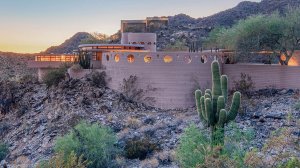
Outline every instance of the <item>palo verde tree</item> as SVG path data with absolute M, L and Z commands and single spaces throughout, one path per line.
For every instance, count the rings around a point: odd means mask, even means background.
M 242 20 L 230 28 L 219 28 L 211 32 L 206 44 L 210 45 L 214 44 L 220 48 L 231 49 L 241 53 L 257 52 L 263 50 L 272 51 L 274 55 L 278 56 L 281 65 L 288 65 L 288 63 L 294 53 L 295 50 L 300 48 L 300 8 L 289 8 L 285 14 L 280 14 L 276 12 L 270 15 L 260 15 L 252 16 L 245 20 Z

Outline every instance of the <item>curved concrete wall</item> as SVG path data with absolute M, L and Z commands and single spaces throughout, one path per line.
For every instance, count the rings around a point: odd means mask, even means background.
M 110 54 L 110 60 L 103 59 L 103 65 L 107 74 L 111 79 L 109 85 L 112 89 L 119 90 L 123 79 L 127 79 L 131 75 L 136 75 L 138 78 L 140 88 L 145 89 L 149 86 L 158 89 L 154 92 L 147 94 L 147 96 L 155 98 L 156 102 L 147 102 L 145 103 L 153 104 L 157 107 L 164 108 L 182 108 L 194 106 L 194 97 L 193 93 L 196 87 L 197 81 L 203 88 L 207 88 L 211 86 L 211 72 L 210 68 L 213 57 L 209 57 L 206 63 L 201 63 L 201 55 L 196 53 L 162 53 L 119 53 Z M 164 61 L 164 55 L 171 56 L 174 60 L 166 64 Z M 134 60 L 132 63 L 128 62 L 127 57 L 130 54 L 134 56 Z M 150 63 L 146 63 L 144 59 L 146 55 L 152 58 Z M 114 59 L 114 55 L 118 54 L 121 57 L 117 63 Z

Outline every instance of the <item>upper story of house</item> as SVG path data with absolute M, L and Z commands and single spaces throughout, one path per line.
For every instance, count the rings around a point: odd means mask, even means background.
M 167 27 L 169 23 L 169 21 L 168 17 L 148 17 L 144 20 L 121 20 L 121 33 L 142 33 L 153 32 L 163 27 Z

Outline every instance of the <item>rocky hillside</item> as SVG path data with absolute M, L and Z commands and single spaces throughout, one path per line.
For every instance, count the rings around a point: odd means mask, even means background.
M 65 42 L 58 46 L 53 46 L 47 49 L 44 53 L 52 54 L 50 53 L 58 54 L 69 53 L 73 53 L 73 50 L 77 49 L 79 44 L 81 44 L 81 41 L 92 37 L 91 36 L 89 33 L 83 32 L 78 32 L 73 36 L 65 41 Z
M 263 0 L 259 3 L 255 2 L 245 1 L 240 3 L 235 7 L 204 18 L 193 18 L 185 14 L 181 14 L 169 17 L 170 23 L 168 29 L 162 30 L 157 31 L 158 37 L 158 45 L 159 49 L 165 49 L 166 45 L 173 42 L 175 39 L 184 40 L 189 44 L 191 41 L 202 41 L 203 38 L 207 37 L 209 33 L 214 27 L 221 26 L 229 27 L 238 21 L 246 18 L 252 15 L 263 14 L 268 14 L 278 11 L 283 14 L 288 7 L 289 6 L 295 7 L 300 6 L 300 0 Z
M 64 134 L 80 121 L 83 120 L 94 123 L 96 122 L 111 127 L 118 137 L 118 146 L 123 149 L 125 144 L 132 139 L 138 140 L 147 139 L 156 147 L 154 151 L 148 153 L 146 159 L 128 159 L 122 155 L 120 164 L 124 167 L 142 167 L 150 162 L 150 164 L 157 163 L 156 167 L 178 167 L 174 157 L 174 150 L 178 145 L 180 136 L 186 127 L 191 123 L 196 123 L 198 127 L 203 128 L 202 124 L 199 121 L 195 108 L 179 110 L 164 110 L 151 107 L 135 102 L 129 101 L 120 93 L 114 91 L 106 87 L 97 87 L 93 85 L 92 80 L 87 77 L 83 80 L 67 79 L 62 82 L 55 88 L 51 88 L 47 89 L 45 85 L 39 84 L 31 80 L 23 82 L 0 82 L 0 106 L 0 139 L 9 144 L 10 153 L 6 159 L 2 164 L 31 166 L 40 160 L 50 158 L 53 154 L 53 147 L 56 137 Z M 300 118 L 300 114 L 298 110 L 290 109 L 299 101 L 299 90 L 283 90 L 265 89 L 255 93 L 253 98 L 248 100 L 244 99 L 242 112 L 237 119 L 238 127 L 243 130 L 251 128 L 255 129 L 255 139 L 251 144 L 251 148 L 256 147 L 262 147 L 265 141 L 270 135 L 271 131 L 287 126 L 292 129 L 295 136 L 299 135 L 299 130 L 296 122 Z M 300 157 L 299 151 L 291 147 L 291 149 Z M 294 117 L 288 119 L 289 115 Z
M 30 60 L 34 60 L 34 56 L 30 54 L 19 54 L 3 52 L 0 52 L 0 77 L 1 75 L 0 81 L 5 80 L 12 80 L 10 79 L 16 80 L 20 80 L 29 76 L 36 76 L 36 70 L 28 68 L 27 66 L 27 62 Z

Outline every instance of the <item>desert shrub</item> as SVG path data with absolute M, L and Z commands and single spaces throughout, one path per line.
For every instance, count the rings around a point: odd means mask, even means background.
M 127 158 L 130 159 L 137 159 L 144 160 L 147 156 L 147 155 L 151 153 L 155 150 L 157 150 L 160 148 L 156 145 L 158 144 L 151 143 L 151 142 L 148 137 L 143 139 L 137 140 L 129 140 L 126 142 L 125 149 L 125 153 Z
M 78 72 L 83 69 L 80 64 L 75 64 L 71 66 L 70 69 L 71 70 L 75 72 Z
M 80 157 L 77 157 L 75 153 L 72 151 L 71 153 L 65 157 L 64 154 L 62 153 L 57 154 L 55 155 L 51 158 L 49 160 L 40 162 L 36 167 L 37 168 L 86 168 L 88 164 L 88 161 L 85 161 L 84 162 L 82 154 Z M 65 158 L 64 160 L 64 156 Z
M 242 131 L 233 123 L 229 123 L 226 129 L 227 133 L 224 140 L 224 146 L 211 146 L 209 133 L 205 130 L 200 130 L 193 124 L 187 128 L 184 133 L 180 139 L 180 145 L 177 147 L 176 152 L 177 159 L 181 167 L 239 167 L 243 167 L 244 162 L 243 161 L 246 154 L 246 150 L 245 146 L 250 145 L 248 144 L 253 138 L 254 136 L 252 128 L 246 131 Z
M 38 80 L 37 76 L 33 75 L 26 75 L 22 76 L 19 80 L 20 83 L 26 83 L 24 84 L 29 83 L 34 83 L 38 82 Z
M 47 73 L 45 75 L 42 80 L 44 81 L 44 83 L 48 86 L 46 87 L 57 86 L 65 77 L 65 73 L 66 75 L 67 69 L 63 67 L 62 68 L 51 70 Z
M 114 167 L 115 163 L 114 164 L 114 159 L 119 150 L 114 146 L 117 141 L 116 137 L 112 130 L 106 127 L 95 124 L 89 124 L 85 122 L 82 122 L 76 126 L 73 130 L 64 136 L 57 139 L 55 145 L 55 152 L 59 153 L 62 152 L 66 156 L 70 155 L 73 150 L 78 157 L 82 155 L 84 160 L 91 162 L 87 167 Z
M 126 120 L 126 126 L 133 129 L 137 129 L 137 128 L 141 127 L 142 123 L 138 118 L 132 117 L 128 117 Z
M 245 95 L 249 98 L 251 98 L 251 95 L 255 88 L 255 84 L 252 80 L 252 78 L 249 74 L 241 73 L 240 78 L 241 79 L 237 81 L 233 81 L 234 85 L 234 88 L 232 89 L 240 91 L 243 94 L 241 95 Z
M 8 122 L 0 122 L 0 136 L 1 136 L 5 135 L 8 131 L 10 127 L 10 126 Z
M 8 146 L 5 144 L 0 142 L 0 161 L 1 161 L 6 158 L 7 155 L 9 151 Z
M 183 39 L 183 40 L 178 39 L 174 41 L 174 42 L 167 44 L 164 50 L 167 51 L 175 51 L 173 52 L 178 51 L 188 51 L 189 49 L 189 47 L 187 45 L 186 40 Z
M 210 146 L 210 141 L 207 135 L 209 133 L 202 131 L 204 132 L 200 132 L 197 127 L 193 124 L 185 130 L 184 134 L 181 136 L 180 140 L 180 144 L 177 149 L 176 151 L 176 155 L 177 159 L 179 162 L 181 167 L 187 168 L 190 167 L 194 167 L 198 164 L 200 163 L 204 163 L 205 159 L 205 156 L 209 154 L 210 152 L 209 148 Z
M 105 87 L 107 84 L 106 80 L 106 76 L 107 76 L 105 71 L 101 72 L 95 71 L 96 72 L 92 72 L 91 77 L 92 84 L 97 87 Z
M 152 97 L 147 96 L 148 93 L 153 92 L 157 90 L 156 88 L 152 88 L 149 84 L 146 89 L 141 89 L 138 84 L 138 77 L 134 75 L 132 75 L 128 78 L 127 79 L 123 79 L 123 81 L 120 85 L 120 89 L 124 96 L 130 101 L 142 102 L 147 103 L 152 106 L 151 102 L 155 102 L 154 98 Z
M 159 161 L 155 158 L 151 158 L 153 159 L 147 159 L 142 161 L 141 166 L 141 167 L 146 168 L 157 168 L 159 165 Z
M 294 105 L 294 109 L 298 111 L 300 110 L 300 101 L 298 102 Z
M 292 157 L 292 158 L 288 160 L 288 162 L 278 167 L 283 168 L 299 168 L 300 166 L 300 159 L 295 157 Z
M 296 167 L 292 166 L 300 162 L 299 161 L 298 156 L 292 151 L 299 151 L 300 146 L 299 145 L 299 138 L 293 135 L 293 130 L 290 128 L 280 128 L 272 133 L 272 136 L 268 139 L 267 140 L 264 146 L 261 150 L 255 149 L 250 150 L 252 151 L 247 152 L 245 157 L 244 160 L 245 165 L 249 167 L 285 167 L 285 168 L 289 166 L 295 168 L 300 165 L 298 164 Z M 264 159 L 267 158 L 269 159 Z

